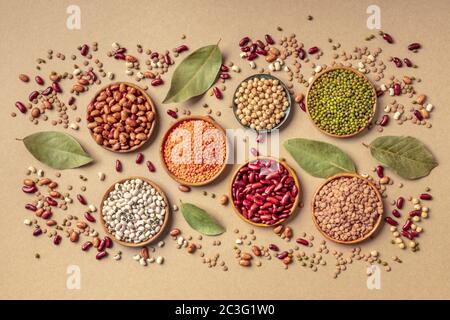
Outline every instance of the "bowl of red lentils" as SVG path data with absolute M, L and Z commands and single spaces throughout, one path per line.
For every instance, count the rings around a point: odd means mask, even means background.
M 228 156 L 228 144 L 225 130 L 215 121 L 209 116 L 189 116 L 181 119 L 172 124 L 163 137 L 160 150 L 161 161 L 166 172 L 176 181 L 183 185 L 196 186 L 205 185 L 215 180 L 223 172 L 226 167 Z
M 236 118 L 241 125 L 246 128 L 261 133 L 269 132 L 280 128 L 288 119 L 292 103 L 292 100 L 288 88 L 280 79 L 268 74 L 255 74 L 243 80 L 236 89 L 233 98 L 233 111 Z
M 246 163 L 239 167 L 232 177 L 230 188 L 231 200 L 234 210 L 239 217 L 250 224 L 261 227 L 272 227 L 281 224 L 295 213 L 300 201 L 301 194 L 300 183 L 294 170 L 284 161 L 268 157 L 259 157 Z
M 323 236 L 332 241 L 342 244 L 355 244 L 363 241 L 374 235 L 380 225 L 383 214 L 383 203 L 382 198 L 376 186 L 368 179 L 357 174 L 347 173 L 343 173 L 331 177 L 321 184 L 314 194 L 312 202 L 312 215 L 313 221 L 317 229 L 321 232 Z

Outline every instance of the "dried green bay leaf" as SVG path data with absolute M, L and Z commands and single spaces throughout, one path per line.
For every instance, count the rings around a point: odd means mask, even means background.
M 419 140 L 413 137 L 407 136 L 384 136 L 376 139 L 369 145 L 370 151 L 372 156 L 384 165 L 390 168 L 403 178 L 412 180 L 427 176 L 438 164 L 434 157 L 424 144 Z
M 204 210 L 192 204 L 188 203 L 182 203 L 180 208 L 183 215 L 188 224 L 195 230 L 205 235 L 213 236 L 221 234 L 226 231 L 224 227 L 223 227 L 213 218 Z
M 39 161 L 55 169 L 66 169 L 77 168 L 93 161 L 93 160 L 83 149 L 77 140 L 70 135 L 62 132 L 49 131 L 35 133 L 24 138 L 23 142 L 28 151 Z
M 331 144 L 319 141 L 298 138 L 290 139 L 284 142 L 284 147 L 304 170 L 315 177 L 323 178 L 327 178 L 340 173 L 348 172 L 352 173 L 356 172 L 355 166 L 353 162 L 347 154 L 337 147 Z
M 209 89 L 216 79 L 222 63 L 222 55 L 218 46 L 219 45 L 210 45 L 198 49 L 185 58 L 175 70 L 171 81 L 171 85 L 169 91 L 164 99 L 163 103 L 176 103 L 183 102 L 191 98 L 202 94 Z

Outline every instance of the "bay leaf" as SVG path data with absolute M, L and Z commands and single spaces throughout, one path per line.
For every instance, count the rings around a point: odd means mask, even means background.
M 218 46 L 219 45 L 209 45 L 198 49 L 185 58 L 175 70 L 172 78 L 170 88 L 163 102 L 164 103 L 176 103 L 183 102 L 191 98 L 202 94 L 210 88 L 216 79 L 222 63 L 222 55 Z
M 303 169 L 314 177 L 327 178 L 340 173 L 348 172 L 353 173 L 357 171 L 353 162 L 347 154 L 337 147 L 331 144 L 319 141 L 299 138 L 294 138 L 284 142 L 284 148 L 291 154 L 294 159 Z
M 212 236 L 222 234 L 226 230 L 220 224 L 204 210 L 192 204 L 188 203 L 181 203 L 181 211 L 185 219 L 190 226 L 195 230 L 205 235 Z
M 412 180 L 427 176 L 438 164 L 433 155 L 421 141 L 413 137 L 407 136 L 384 136 L 376 139 L 369 145 L 370 151 L 372 156 L 384 165 L 390 168 L 403 178 Z
M 77 140 L 70 135 L 65 133 L 52 131 L 48 131 L 46 132 L 40 132 L 32 134 L 24 138 L 23 142 L 28 151 L 39 161 L 55 169 L 70 169 L 79 167 L 91 162 L 93 160 L 83 149 Z

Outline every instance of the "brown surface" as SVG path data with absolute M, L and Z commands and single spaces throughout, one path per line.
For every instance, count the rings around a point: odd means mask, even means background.
M 363 40 L 370 32 L 366 27 L 366 9 L 373 1 L 271 1 L 246 2 L 240 1 L 117 1 L 100 2 L 78 0 L 82 14 L 82 29 L 76 32 L 66 29 L 66 8 L 71 2 L 59 1 L 1 1 L 0 10 L 5 13 L 0 22 L 1 40 L 2 154 L 0 198 L 2 206 L 0 221 L 2 228 L 0 298 L 64 298 L 69 299 L 92 298 L 256 298 L 276 299 L 285 298 L 313 299 L 318 298 L 450 298 L 449 255 L 449 232 L 450 222 L 448 207 L 450 160 L 448 148 L 448 108 L 449 80 L 446 65 L 449 59 L 450 45 L 448 13 L 450 9 L 450 1 L 376 1 L 381 8 L 382 28 L 395 37 L 397 44 L 390 46 L 379 40 L 367 43 Z M 281 35 L 274 29 L 280 24 L 287 34 L 294 31 L 305 44 L 329 48 L 326 38 L 331 37 L 349 51 L 356 45 L 382 46 L 384 55 L 411 56 L 420 68 L 400 71 L 419 76 L 423 81 L 416 86 L 420 92 L 427 93 L 436 107 L 432 114 L 433 129 L 428 129 L 407 123 L 402 126 L 391 124 L 385 129 L 385 134 L 409 134 L 420 138 L 432 149 L 440 164 L 426 179 L 405 183 L 403 190 L 393 186 L 389 191 L 390 199 L 401 195 L 417 194 L 430 185 L 435 200 L 430 203 L 430 218 L 423 223 L 426 232 L 420 237 L 421 250 L 415 254 L 391 246 L 389 227 L 383 226 L 375 238 L 362 244 L 363 251 L 378 249 L 387 260 L 394 254 L 404 260 L 402 264 L 391 263 L 394 269 L 389 273 L 381 272 L 381 290 L 367 290 L 365 263 L 354 264 L 336 280 L 332 279 L 332 265 L 315 273 L 293 265 L 286 271 L 275 261 L 264 262 L 261 268 L 240 268 L 233 257 L 234 227 L 247 232 L 250 226 L 235 216 L 230 206 L 223 208 L 218 203 L 219 195 L 226 193 L 230 176 L 226 173 L 214 184 L 182 194 L 162 168 L 159 159 L 159 140 L 173 119 L 165 115 L 165 107 L 160 102 L 169 88 L 167 76 L 165 86 L 148 89 L 159 111 L 160 119 L 152 140 L 141 149 L 147 158 L 155 162 L 158 172 L 148 175 L 146 167 L 134 165 L 135 153 L 119 155 L 124 164 L 124 172 L 120 174 L 114 172 L 114 161 L 118 156 L 95 145 L 84 125 L 79 132 L 68 131 L 76 136 L 97 162 L 80 170 L 65 170 L 60 181 L 63 188 L 73 183 L 75 193 L 81 186 L 80 173 L 89 177 L 86 195 L 89 202 L 98 202 L 110 183 L 126 176 L 145 175 L 162 186 L 172 204 L 180 199 L 198 204 L 216 216 L 227 228 L 228 232 L 221 236 L 222 246 L 213 248 L 211 237 L 202 241 L 205 251 L 211 255 L 219 252 L 230 268 L 228 272 L 205 266 L 198 256 L 177 250 L 169 237 L 165 247 L 158 251 L 167 258 L 164 266 L 154 265 L 144 268 L 130 258 L 138 249 L 124 248 L 122 261 L 116 262 L 109 258 L 96 262 L 93 251 L 87 254 L 65 239 L 57 248 L 44 236 L 34 240 L 29 229 L 21 221 L 30 214 L 22 209 L 28 198 L 20 192 L 20 183 L 29 164 L 41 167 L 15 139 L 39 130 L 52 129 L 50 123 L 35 126 L 19 114 L 14 120 L 9 115 L 17 99 L 25 100 L 34 84 L 23 84 L 17 79 L 19 72 L 35 76 L 35 58 L 45 55 L 49 48 L 66 53 L 68 59 L 79 43 L 99 41 L 99 52 L 105 55 L 112 42 L 116 41 L 134 50 L 136 43 L 159 50 L 171 48 L 185 41 L 191 48 L 219 42 L 225 58 L 237 62 L 244 71 L 229 81 L 223 102 L 207 95 L 195 102 L 183 104 L 190 107 L 193 114 L 205 114 L 201 104 L 206 102 L 223 114 L 217 120 L 223 127 L 239 127 L 230 108 L 234 87 L 252 72 L 247 64 L 240 61 L 237 43 L 242 36 L 262 37 L 266 33 Z M 379 134 L 374 130 L 350 139 L 334 139 L 321 134 L 298 108 L 294 108 L 291 118 L 281 132 L 281 140 L 291 137 L 304 137 L 335 143 L 351 155 L 361 173 L 368 172 L 376 163 L 360 142 L 371 142 Z M 306 205 L 290 222 L 295 234 L 305 231 L 322 239 L 315 229 Z M 280 147 L 281 153 L 297 171 L 304 187 L 305 203 L 310 203 L 313 192 L 322 181 L 305 174 Z M 66 289 L 67 265 L 79 265 L 81 272 L 81 290 Z M 104 57 L 105 69 L 116 72 L 117 80 L 130 80 L 124 74 L 124 64 Z M 257 229 L 257 244 L 282 243 L 270 230 Z M 54 61 L 44 67 L 45 72 L 71 70 L 71 60 Z M 96 88 L 77 99 L 79 117 L 84 117 L 85 108 Z M 174 212 L 173 224 L 189 234 L 189 228 L 179 212 Z M 413 40 L 424 44 L 419 54 L 412 54 L 404 47 Z M 217 194 L 216 199 L 206 198 L 200 193 L 204 189 Z M 75 203 L 69 211 L 81 216 L 83 208 Z M 96 174 L 100 170 L 108 174 L 105 182 L 98 181 Z M 329 64 L 331 50 L 327 49 L 321 61 Z M 56 172 L 44 167 L 50 178 Z M 306 21 L 307 14 L 314 15 L 314 21 Z M 41 254 L 41 260 L 34 259 L 35 251 Z M 402 180 L 388 171 L 397 183 Z M 186 41 L 179 40 L 182 33 L 187 35 Z M 349 251 L 348 246 L 338 246 L 341 250 Z M 387 75 L 394 69 L 389 65 Z

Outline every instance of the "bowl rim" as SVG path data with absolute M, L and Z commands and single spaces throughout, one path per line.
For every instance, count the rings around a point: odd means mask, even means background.
M 292 98 L 288 88 L 282 80 L 275 76 L 271 74 L 265 73 L 259 73 L 246 77 L 244 80 L 240 81 L 233 94 L 232 107 L 233 105 L 233 113 L 237 121 L 241 127 L 263 134 L 264 133 L 269 133 L 275 130 L 280 129 L 282 125 L 286 122 L 289 117 L 292 105 Z M 255 77 L 268 78 L 278 80 L 287 95 L 289 105 L 285 111 L 285 115 L 281 122 L 278 125 L 271 129 L 267 129 L 259 130 L 253 129 L 248 126 L 242 124 L 238 118 L 236 112 L 237 105 L 234 100 L 236 94 L 239 89 L 242 82 L 247 81 Z
M 384 206 L 383 201 L 381 195 L 379 191 L 376 187 L 369 179 L 362 176 L 356 173 L 340 173 L 333 176 L 322 182 L 316 190 L 312 198 L 311 203 L 311 214 L 313 222 L 317 230 L 327 239 L 336 243 L 345 244 L 356 244 L 361 242 L 369 238 L 375 234 L 380 227 L 383 216 L 381 213 L 376 223 L 370 232 L 364 236 L 358 239 L 349 241 L 344 241 L 333 238 L 327 234 L 321 229 L 316 220 L 314 213 L 314 203 L 315 199 L 319 192 L 325 185 L 334 180 L 343 177 L 355 177 L 363 180 L 367 182 L 371 188 L 375 191 L 377 197 L 381 204 L 381 208 L 384 212 Z
M 175 122 L 171 124 L 164 134 L 161 140 L 159 152 L 161 162 L 164 169 L 169 176 L 174 180 L 179 183 L 183 185 L 190 186 L 202 186 L 211 183 L 221 175 L 227 166 L 227 163 L 229 155 L 229 150 L 230 146 L 227 138 L 226 131 L 209 115 L 205 116 L 197 115 L 189 115 L 176 120 Z M 225 144 L 225 159 L 221 169 L 212 177 L 210 179 L 200 182 L 187 182 L 173 174 L 167 167 L 164 157 L 164 146 L 170 132 L 177 126 L 182 122 L 190 120 L 202 120 L 207 122 L 213 125 L 222 132 L 224 138 Z
M 139 176 L 129 176 L 131 177 L 121 179 L 112 184 L 105 192 L 100 203 L 99 208 L 100 218 L 100 222 L 106 234 L 114 241 L 124 246 L 129 247 L 142 247 L 147 245 L 151 243 L 157 239 L 165 230 L 168 224 L 169 219 L 171 214 L 170 210 L 170 206 L 166 194 L 162 190 L 158 184 L 147 178 Z M 106 226 L 106 223 L 103 216 L 103 210 L 104 202 L 107 198 L 111 191 L 114 190 L 116 184 L 120 183 L 121 185 L 125 182 L 134 179 L 140 179 L 146 182 L 156 189 L 157 191 L 163 198 L 166 203 L 166 213 L 164 221 L 159 231 L 155 235 L 143 242 L 137 243 L 131 243 L 116 239 L 116 237 L 110 232 Z
M 229 184 L 230 201 L 232 205 L 234 212 L 243 220 L 248 223 L 258 227 L 274 227 L 283 223 L 292 218 L 300 208 L 298 208 L 300 200 L 302 196 L 302 187 L 299 179 L 294 169 L 284 160 L 270 156 L 259 156 L 247 161 L 238 167 L 233 174 Z M 234 203 L 232 188 L 233 183 L 240 169 L 246 166 L 251 162 L 258 160 L 263 160 L 265 159 L 275 160 L 280 163 L 287 169 L 289 173 L 293 178 L 294 182 L 298 189 L 298 192 L 293 205 L 291 209 L 290 215 L 286 218 L 275 223 L 271 225 L 261 223 L 257 223 L 247 219 L 242 215 L 236 207 Z
M 99 146 L 109 151 L 116 153 L 127 153 L 132 152 L 137 150 L 146 144 L 150 139 L 154 131 L 156 125 L 157 119 L 157 110 L 155 105 L 152 99 L 148 93 L 142 88 L 136 84 L 124 81 L 115 81 L 117 82 L 112 82 L 104 86 L 98 90 L 90 101 L 86 109 L 86 113 L 90 105 L 95 102 L 95 100 L 99 94 L 110 86 L 124 84 L 128 86 L 132 87 L 141 92 L 148 102 L 151 107 L 154 114 L 154 119 L 146 140 L 142 142 L 142 143 L 127 150 L 114 150 L 103 145 L 103 144 Z M 88 128 L 88 130 L 92 138 L 95 140 L 92 130 Z M 100 144 L 98 144 L 95 142 L 96 146 Z M 86 126 L 87 128 L 87 123 Z
M 360 133 L 367 128 L 372 121 L 376 113 L 378 99 L 375 88 L 373 84 L 367 76 L 359 71 L 353 68 L 345 66 L 333 66 L 327 68 L 319 73 L 315 75 L 308 87 L 305 99 L 305 108 L 310 120 L 316 128 L 326 135 L 337 138 L 347 138 L 352 137 Z M 339 135 L 328 132 L 317 125 L 313 120 L 308 107 L 308 98 L 311 90 L 314 84 L 317 80 L 319 78 L 324 74 L 333 71 L 337 70 L 346 70 L 350 71 L 363 78 L 366 82 L 370 84 L 375 100 L 373 107 L 373 111 L 371 116 L 369 120 L 367 121 L 366 125 L 362 127 L 356 132 L 344 135 Z

